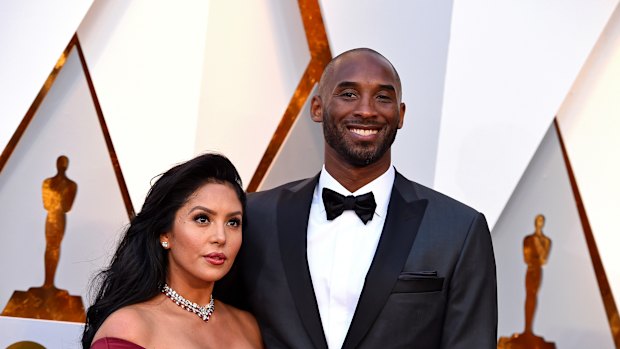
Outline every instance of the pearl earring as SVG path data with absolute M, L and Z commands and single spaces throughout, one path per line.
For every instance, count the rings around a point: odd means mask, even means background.
M 164 249 L 168 249 L 169 247 L 169 243 L 166 241 L 161 241 L 161 244 Z

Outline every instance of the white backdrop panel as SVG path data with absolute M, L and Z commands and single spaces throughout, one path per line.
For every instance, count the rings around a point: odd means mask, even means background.
M 209 1 L 171 1 L 157 0 L 118 1 L 96 0 L 80 27 L 78 32 L 92 77 L 128 187 L 136 212 L 140 209 L 153 177 L 165 171 L 173 165 L 194 155 L 195 134 L 201 90 L 201 75 L 205 50 L 208 9 Z
M 465 2 L 456 2 L 454 7 L 448 64 L 435 179 L 435 188 L 471 205 L 485 213 L 490 226 L 494 225 L 560 105 L 615 7 L 617 0 L 583 1 L 579 0 L 525 1 L 501 1 L 474 0 Z
M 210 8 L 206 50 L 204 56 L 203 88 L 200 103 L 200 118 L 196 134 L 196 152 L 219 151 L 228 156 L 238 169 L 244 184 L 248 185 L 281 119 L 310 60 L 310 54 L 297 1 L 291 0 L 278 0 L 256 1 L 247 0 L 243 1 L 213 1 Z
M 323 123 L 316 123 L 311 119 L 310 112 L 310 107 L 311 99 L 309 98 L 303 107 L 299 115 L 282 145 L 258 190 L 267 190 L 288 182 L 299 179 L 306 178 L 316 175 L 322 169 L 324 154 L 324 140 L 322 128 Z M 312 92 L 316 93 L 317 88 L 316 84 Z
M 51 349 L 72 349 L 81 347 L 80 342 L 81 336 L 83 329 L 83 325 L 75 323 L 55 321 L 40 320 L 16 318 L 0 316 L 0 347 L 5 348 L 12 344 L 23 341 L 32 341 Z
M 0 45 L 2 52 L 0 59 L 0 152 L 3 150 L 27 111 L 69 42 L 80 22 L 93 1 L 75 1 L 63 0 L 51 1 L 21 0 L 19 1 L 0 1 Z
M 542 231 L 553 241 L 547 263 L 543 268 L 543 276 L 537 299 L 538 303 L 534 319 L 534 332 L 555 343 L 558 348 L 586 348 L 609 349 L 614 348 L 614 344 L 578 214 L 555 129 L 552 124 L 507 204 L 494 229 L 493 240 L 497 264 L 499 317 L 498 332 L 499 336 L 509 336 L 516 332 L 521 333 L 524 328 L 525 282 L 526 266 L 523 256 L 523 238 L 534 232 L 534 219 L 537 214 L 544 214 L 547 219 Z
M 399 131 L 392 152 L 393 161 L 397 169 L 409 178 L 428 186 L 433 186 L 444 85 L 450 30 L 452 0 L 440 0 L 384 1 L 363 0 L 352 3 L 344 1 L 321 1 L 323 15 L 333 56 L 355 47 L 367 47 L 377 50 L 391 61 L 399 73 L 403 86 L 403 101 L 407 106 L 403 129 Z
M 585 208 L 615 300 L 616 305 L 620 305 L 620 255 L 618 251 L 620 244 L 620 237 L 618 233 L 618 214 L 620 210 L 620 159 L 618 155 L 620 148 L 620 66 L 620 6 L 614 14 L 558 114 L 558 121 Z
M 119 233 L 127 222 L 128 218 L 94 106 L 75 49 L 68 58 L 63 68 L 0 175 L 0 200 L 3 204 L 0 213 L 0 233 L 3 249 L 0 259 L 0 281 L 0 307 L 4 308 L 14 290 L 25 290 L 43 285 L 44 275 L 45 229 L 46 212 L 42 202 L 42 181 L 56 174 L 56 160 L 59 155 L 65 155 L 70 159 L 66 175 L 78 184 L 77 194 L 71 210 L 67 215 L 66 226 L 55 282 L 56 287 L 68 290 L 71 295 L 82 295 L 86 307 L 88 303 L 87 285 L 93 273 L 107 264 Z

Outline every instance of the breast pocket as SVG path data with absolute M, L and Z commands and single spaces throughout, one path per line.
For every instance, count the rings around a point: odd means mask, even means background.
M 443 277 L 438 277 L 436 271 L 423 271 L 419 272 L 402 272 L 399 276 L 397 281 L 391 293 L 411 293 L 434 292 L 441 291 L 443 287 L 444 279 Z

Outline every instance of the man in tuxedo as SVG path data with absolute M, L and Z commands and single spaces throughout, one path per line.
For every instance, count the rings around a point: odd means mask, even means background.
M 219 286 L 218 297 L 247 309 L 258 318 L 266 348 L 444 348 L 483 349 L 496 347 L 497 308 L 495 264 L 489 229 L 482 214 L 444 195 L 404 178 L 392 167 L 390 148 L 404 120 L 405 104 L 401 102 L 401 82 L 395 69 L 385 57 L 371 49 L 354 49 L 337 56 L 327 66 L 311 103 L 311 117 L 315 122 L 322 123 L 325 141 L 324 166 L 317 176 L 283 185 L 271 190 L 250 194 L 247 205 L 247 224 L 244 230 L 244 241 L 236 263 L 236 270 Z

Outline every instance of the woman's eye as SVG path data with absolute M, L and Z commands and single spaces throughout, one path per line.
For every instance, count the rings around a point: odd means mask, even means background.
M 237 227 L 241 226 L 241 220 L 237 218 L 236 218 L 229 220 L 227 224 L 228 226 Z
M 197 223 L 201 224 L 205 224 L 209 222 L 209 218 L 205 215 L 202 214 L 197 216 L 194 219 Z

